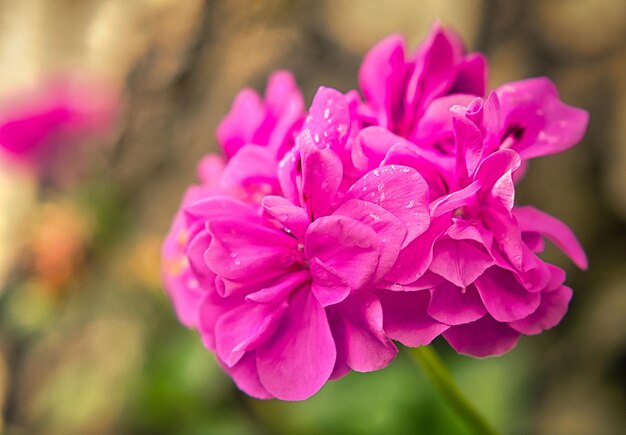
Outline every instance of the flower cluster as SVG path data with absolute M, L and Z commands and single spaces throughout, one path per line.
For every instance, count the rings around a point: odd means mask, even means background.
M 382 41 L 367 54 L 359 74 L 360 90 L 345 93 L 321 86 L 306 113 L 301 94 L 289 72 L 272 74 L 263 99 L 253 90 L 242 91 L 218 129 L 218 139 L 226 157 L 207 156 L 199 166 L 200 184 L 189 188 L 163 247 L 165 283 L 181 322 L 199 332 L 204 342 L 241 389 L 253 397 L 299 400 L 312 396 L 328 381 L 353 371 L 368 372 L 386 367 L 398 353 L 394 340 L 408 346 L 426 345 L 440 335 L 459 353 L 482 357 L 501 354 L 513 348 L 521 335 L 536 334 L 557 324 L 564 315 L 573 291 L 564 285 L 565 271 L 539 258 L 547 237 L 581 268 L 586 268 L 585 254 L 571 231 L 560 221 L 532 207 L 514 205 L 515 184 L 529 159 L 566 150 L 581 140 L 587 125 L 587 113 L 562 103 L 553 84 L 543 77 L 505 84 L 486 95 L 486 62 L 480 53 L 466 53 L 457 35 L 437 25 L 423 44 L 411 55 L 406 54 L 403 38 L 394 35 Z

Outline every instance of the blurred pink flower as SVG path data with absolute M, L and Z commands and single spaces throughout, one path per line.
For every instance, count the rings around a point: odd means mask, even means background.
M 110 127 L 117 108 L 117 99 L 114 93 L 102 83 L 89 79 L 77 79 L 72 76 L 41 83 L 36 89 L 25 91 L 4 101 L 0 110 L 0 148 L 3 152 L 4 157 L 24 164 L 37 166 L 46 163 L 60 148 L 77 142 L 87 137 L 92 138 L 107 132 Z

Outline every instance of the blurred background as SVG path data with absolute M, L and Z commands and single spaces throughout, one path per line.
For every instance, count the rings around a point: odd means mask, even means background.
M 0 162 L 0 433 L 21 434 L 461 434 L 468 432 L 444 404 L 413 362 L 402 353 L 388 369 L 370 374 L 352 374 L 328 385 L 309 401 L 298 403 L 252 400 L 239 392 L 202 346 L 198 337 L 178 324 L 160 282 L 160 244 L 186 186 L 195 181 L 195 164 L 202 155 L 216 149 L 214 131 L 238 90 L 247 85 L 262 90 L 268 73 L 279 67 L 293 70 L 308 100 L 321 83 L 345 91 L 357 86 L 356 75 L 363 54 L 379 39 L 394 31 L 404 33 L 413 48 L 437 18 L 462 34 L 470 49 L 485 51 L 490 61 L 490 85 L 545 74 L 555 81 L 565 102 L 588 109 L 592 119 L 584 143 L 563 154 L 534 161 L 518 195 L 518 203 L 532 203 L 567 222 L 578 234 L 590 257 L 590 271 L 581 272 L 552 249 L 547 258 L 568 269 L 568 282 L 576 292 L 568 315 L 559 327 L 533 338 L 523 338 L 517 348 L 503 357 L 478 361 L 452 353 L 444 343 L 435 342 L 469 399 L 505 434 L 594 435 L 623 433 L 626 423 L 626 7 L 624 0 L 443 0 L 382 2 L 373 0 L 296 1 L 104 0 L 0 0 L 0 110 L 5 136 L 15 140 L 18 148 L 42 139 L 13 135 L 11 120 L 24 112 L 36 132 L 68 118 L 72 128 L 54 132 L 62 157 L 16 155 Z M 50 118 L 33 115 L 20 101 L 52 107 Z M 88 119 L 73 116 L 86 101 Z

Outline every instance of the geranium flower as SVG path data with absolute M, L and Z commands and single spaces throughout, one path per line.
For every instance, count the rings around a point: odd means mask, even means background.
M 456 148 L 454 169 L 447 177 L 451 192 L 434 200 L 430 207 L 432 220 L 430 228 L 400 252 L 397 263 L 386 279 L 391 279 L 386 296 L 382 298 L 384 312 L 393 323 L 399 317 L 394 314 L 393 305 L 385 306 L 385 298 L 404 301 L 395 308 L 402 314 L 403 306 L 420 307 L 426 338 L 436 322 L 447 341 L 458 351 L 476 356 L 498 355 L 509 350 L 517 343 L 520 333 L 534 334 L 557 324 L 566 312 L 572 290 L 562 285 L 566 275 L 562 270 L 544 262 L 535 254 L 542 249 L 541 235 L 548 237 L 582 268 L 587 266 L 585 254 L 570 230 L 559 221 L 533 208 L 514 208 L 514 190 L 513 173 L 520 167 L 521 157 L 511 149 L 500 149 L 488 155 L 490 130 L 481 130 L 475 120 L 490 122 L 471 104 L 465 109 L 457 108 L 452 112 Z M 412 330 L 402 331 L 404 344 L 415 345 L 415 333 L 419 330 L 414 326 Z M 388 152 L 387 159 L 397 160 L 403 156 L 393 149 Z M 385 330 L 394 338 L 393 327 L 385 325 Z M 388 293 L 402 291 L 402 295 Z
M 345 94 L 321 86 L 306 114 L 302 113 L 302 97 L 290 75 L 281 72 L 270 79 L 264 102 L 254 91 L 242 91 L 217 131 L 228 162 L 208 158 L 201 166 L 202 185 L 193 187 L 184 199 L 164 247 L 166 285 L 182 322 L 198 330 L 204 343 L 241 389 L 254 397 L 302 400 L 314 394 L 330 379 L 340 378 L 351 370 L 365 372 L 384 368 L 398 352 L 391 339 L 409 346 L 427 345 L 440 334 L 459 352 L 475 356 L 498 355 L 511 349 L 522 334 L 536 334 L 559 323 L 572 296 L 563 270 L 540 259 L 545 237 L 552 241 L 583 269 L 587 264 L 584 252 L 567 225 L 532 207 L 515 207 L 515 182 L 526 159 L 561 151 L 578 142 L 587 124 L 586 112 L 563 104 L 548 79 L 533 79 L 501 86 L 484 100 L 486 65 L 481 54 L 465 54 L 458 36 L 436 25 L 425 43 L 407 60 L 403 40 L 395 35 L 381 42 L 366 56 L 359 77 L 365 101 L 354 90 Z
M 259 214 L 256 208 L 227 196 L 216 196 L 196 202 L 185 210 L 188 215 L 203 216 L 207 231 L 201 230 L 189 244 L 188 256 L 191 264 L 200 264 L 205 276 L 213 278 L 213 284 L 200 307 L 199 329 L 207 346 L 215 350 L 219 359 L 243 390 L 256 397 L 276 397 L 287 400 L 300 400 L 315 394 L 328 379 L 342 376 L 350 370 L 369 371 L 385 367 L 398 351 L 383 332 L 380 302 L 372 291 L 376 284 L 391 268 L 401 247 L 407 239 L 419 236 L 428 226 L 428 188 L 422 177 L 412 168 L 386 165 L 365 175 L 342 192 L 343 170 L 341 159 L 332 149 L 341 149 L 349 128 L 341 116 L 327 116 L 329 122 L 322 126 L 309 122 L 310 130 L 305 128 L 296 141 L 298 160 L 295 177 L 281 179 L 282 192 L 295 192 L 295 204 L 282 196 L 266 196 L 262 202 L 267 214 Z M 327 99 L 315 97 L 314 104 L 328 104 Z M 200 243 L 205 249 L 190 249 Z M 319 111 L 321 107 L 312 107 L 311 114 Z M 328 95 L 324 88 L 320 95 Z

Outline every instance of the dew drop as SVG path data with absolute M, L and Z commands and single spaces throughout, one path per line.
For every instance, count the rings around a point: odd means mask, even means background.
M 237 266 L 241 265 L 241 261 L 238 259 L 234 260 L 235 267 L 236 266 Z
M 330 113 L 330 109 L 328 108 L 326 108 L 323 113 L 324 119 L 329 119 Z
M 410 200 L 406 206 L 407 209 L 410 209 L 414 207 L 415 203 L 415 201 L 414 200 Z
M 403 285 L 402 285 L 398 283 L 395 283 L 391 285 L 390 289 L 394 291 L 403 291 L 404 289 Z
M 315 133 L 314 137 L 314 141 L 317 143 L 321 142 L 320 141 L 320 138 L 318 133 Z

